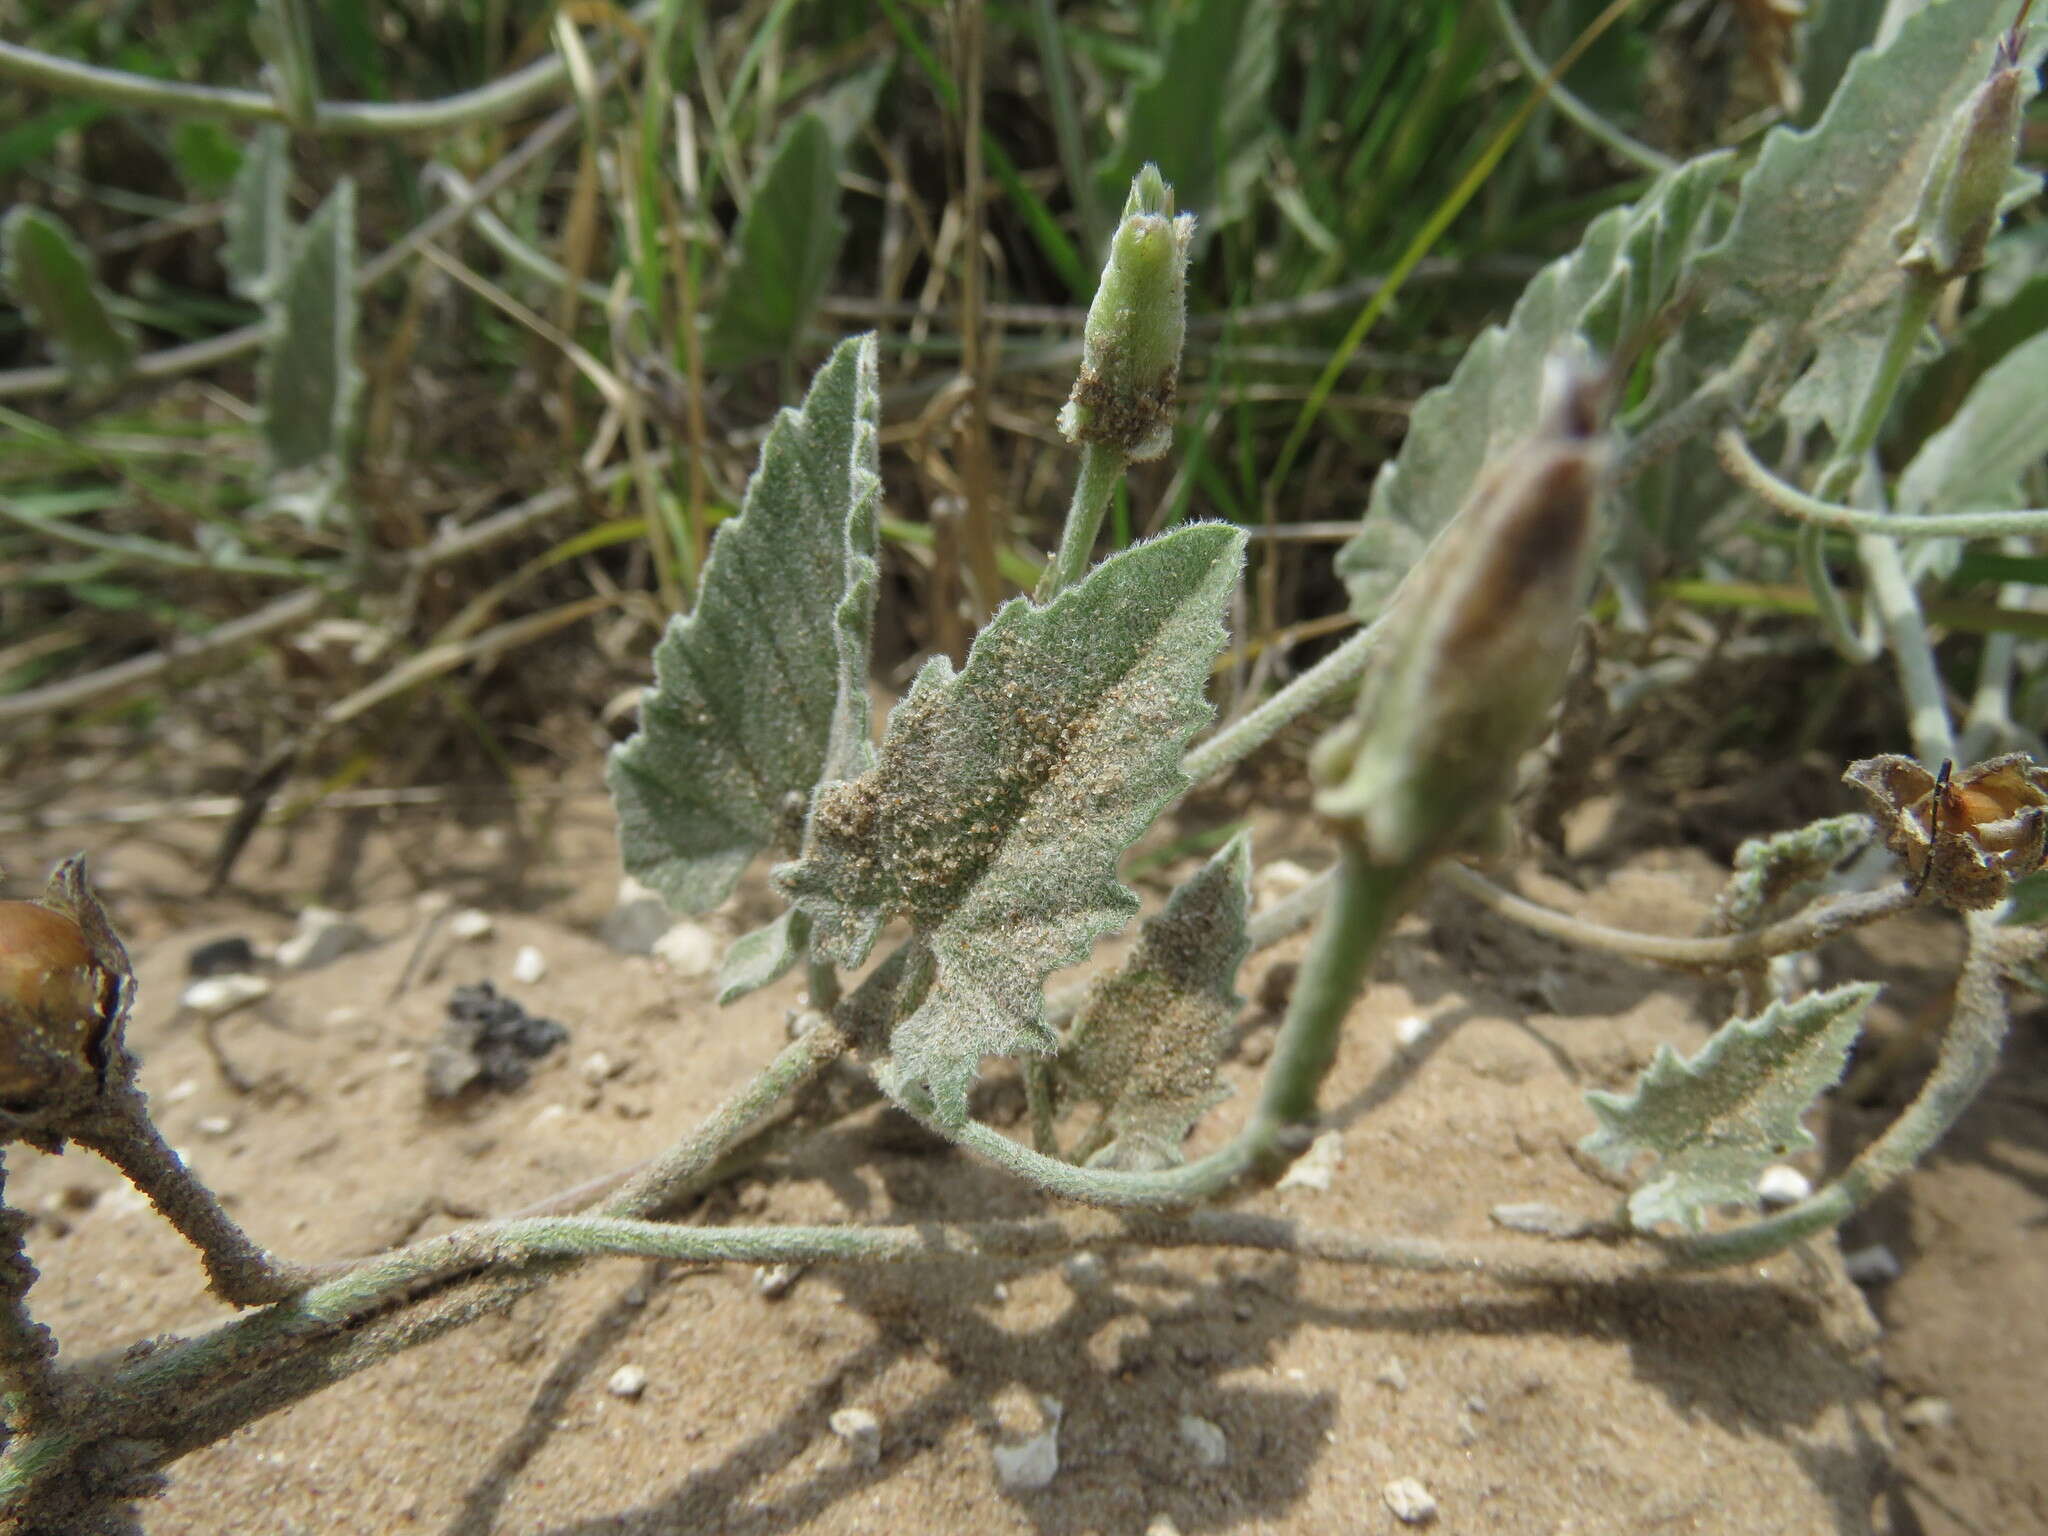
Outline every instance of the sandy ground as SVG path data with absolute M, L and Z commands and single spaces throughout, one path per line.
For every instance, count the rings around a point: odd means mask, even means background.
M 1849 1241 L 1891 1243 L 1905 1269 L 1870 1310 L 1830 1247 L 1745 1271 L 1617 1288 L 1523 1289 L 1211 1251 L 1059 1262 L 811 1269 L 771 1296 L 752 1272 L 599 1261 L 492 1319 L 356 1377 L 182 1462 L 146 1521 L 157 1536 L 209 1533 L 984 1532 L 1394 1532 L 1385 1485 L 1415 1478 L 1438 1502 L 1437 1531 L 1549 1536 L 1637 1533 L 2000 1533 L 2048 1531 L 2042 1282 L 2048 1281 L 2048 1138 L 2038 1014 L 1966 1134 Z M 593 937 L 615 877 L 602 801 L 558 807 L 543 848 L 409 818 L 364 822 L 343 838 L 264 836 L 233 899 L 196 899 L 208 828 L 80 831 L 8 849 L 17 877 L 77 845 L 93 848 L 137 954 L 143 996 L 130 1031 L 166 1132 L 266 1245 L 306 1261 L 357 1254 L 510 1209 L 657 1151 L 752 1074 L 784 1042 L 791 983 L 719 1012 L 705 985 Z M 1664 1039 L 1691 1050 L 1707 1033 L 1702 995 L 1691 982 L 1600 962 L 1436 901 L 1405 923 L 1353 1020 L 1327 1096 L 1343 1153 L 1328 1187 L 1266 1192 L 1248 1207 L 1357 1231 L 1484 1239 L 1495 1203 L 1534 1200 L 1599 1215 L 1617 1198 L 1572 1153 L 1592 1125 L 1579 1093 L 1624 1082 Z M 8 1193 L 35 1212 L 36 1307 L 74 1357 L 219 1320 L 190 1252 L 103 1163 L 14 1153 Z M 806 1139 L 708 1198 L 692 1220 L 763 1223 L 1031 1215 L 1046 1201 L 872 1110 Z M 272 996 L 214 1031 L 239 1092 L 177 999 L 190 949 L 227 931 L 274 943 L 297 904 L 352 894 L 377 947 L 315 972 L 279 977 Z M 487 978 L 571 1032 L 524 1089 L 450 1111 L 426 1102 L 423 1059 L 453 985 Z M 1581 899 L 1589 916 L 1687 932 L 1716 880 L 1702 855 L 1650 850 Z M 420 874 L 439 892 L 489 905 L 490 937 L 417 946 Z M 1004 1487 L 996 1457 L 1057 1418 L 1058 1473 L 1036 1492 Z M 828 1422 L 844 1407 L 874 1415 L 880 1452 L 871 1465 Z M 1248 1086 L 1271 1025 L 1253 1005 L 1232 1080 Z M 1258 851 L 1314 858 L 1312 829 L 1279 825 Z M 546 955 L 547 976 L 525 987 L 510 980 L 521 944 Z M 1241 991 L 1296 954 L 1300 940 L 1253 958 Z M 1875 1130 L 1882 1118 L 1846 1108 L 1832 1118 L 1837 1139 Z M 1899 1428 L 1900 1411 L 1933 1398 L 1953 1420 Z M 1910 979 L 1913 956 L 1876 941 L 1868 952 Z M 628 1365 L 646 1373 L 637 1398 L 607 1390 Z M 1228 1134 L 1229 1104 L 1198 1135 L 1196 1149 Z M 1431 1027 L 1408 1047 L 1395 1026 L 1417 1016 Z

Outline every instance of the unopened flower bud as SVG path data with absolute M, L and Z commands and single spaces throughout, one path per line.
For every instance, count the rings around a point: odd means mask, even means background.
M 2035 89 L 2034 71 L 2019 64 L 2023 36 L 2016 27 L 2000 41 L 1990 74 L 1956 109 L 1936 148 L 1914 213 L 1893 232 L 1902 268 L 1943 279 L 1966 275 L 1982 265 L 1989 240 L 2003 215 L 2015 161 L 2022 108 Z
M 1135 178 L 1085 325 L 1083 359 L 1070 399 L 1059 415 L 1059 426 L 1070 443 L 1102 443 L 1137 461 L 1157 458 L 1170 447 L 1173 408 L 1185 330 L 1185 275 L 1194 228 L 1193 215 L 1175 215 L 1172 190 L 1149 162 Z
M 1369 857 L 1383 865 L 1419 863 L 1450 852 L 1469 839 L 1512 789 L 1520 754 L 1536 740 L 1566 678 L 1596 542 L 1597 501 L 1608 453 L 1599 417 L 1604 377 L 1554 359 L 1547 369 L 1536 432 L 1487 467 L 1468 500 L 1405 579 L 1388 614 L 1386 648 L 1361 692 L 1355 716 L 1320 741 L 1311 760 L 1318 812 L 1353 825 Z
M 135 986 L 126 953 L 85 879 L 82 858 L 74 857 L 60 867 L 40 901 L 0 901 L 0 1141 L 11 1124 L 25 1135 L 50 1116 L 98 1095 L 106 1068 L 120 1049 L 119 1034 Z

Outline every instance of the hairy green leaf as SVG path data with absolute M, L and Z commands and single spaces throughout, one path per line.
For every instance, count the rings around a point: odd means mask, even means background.
M 816 797 L 801 862 L 777 870 L 777 881 L 814 920 L 816 946 L 843 965 L 861 964 L 886 920 L 905 912 L 934 972 L 920 1004 L 894 1027 L 891 1043 L 900 1080 L 925 1085 L 941 1115 L 959 1118 L 981 1055 L 1051 1051 L 1056 1041 L 1043 1021 L 1042 979 L 1052 970 L 1083 958 L 1094 938 L 1123 926 L 1138 904 L 1117 878 L 1117 856 L 1188 782 L 1177 766 L 1186 739 L 1210 714 L 1203 694 L 1209 666 L 1224 640 L 1221 617 L 1242 558 L 1243 535 L 1232 527 L 1196 524 L 1117 554 L 1042 610 L 1019 598 L 1005 605 L 976 639 L 964 670 L 934 656 L 891 716 L 878 765 L 857 781 L 825 786 Z
M 1246 926 L 1250 903 L 1250 834 L 1240 833 L 1173 892 L 1163 910 L 1143 924 L 1139 942 L 1119 970 L 1093 982 L 1060 1057 L 1061 1064 L 1081 1094 L 1103 1106 L 1106 1143 L 1090 1160 L 1091 1165 L 1128 1169 L 1158 1169 L 1182 1162 L 1181 1143 L 1197 1119 L 1228 1093 L 1215 1078 L 1240 1001 L 1234 990 L 1235 977 L 1251 945 Z
M 1095 172 L 1104 204 L 1119 207 L 1134 176 L 1147 161 L 1155 163 L 1175 190 L 1177 205 L 1196 214 L 1203 229 L 1218 229 L 1249 210 L 1250 193 L 1265 168 L 1264 146 L 1274 120 L 1267 99 L 1278 61 L 1280 7 L 1273 0 L 1195 0 L 1172 11 L 1157 73 L 1133 89 L 1118 145 Z
M 255 302 L 267 302 L 282 279 L 292 231 L 286 202 L 290 169 L 288 136 L 280 124 L 266 124 L 259 128 L 242 157 L 225 211 L 226 239 L 221 258 L 236 292 Z
M 120 385 L 133 363 L 137 344 L 133 329 L 112 313 L 109 296 L 95 278 L 89 256 L 57 215 L 25 204 L 14 207 L 0 224 L 0 271 L 13 298 L 65 368 L 73 395 L 88 402 L 102 399 Z
M 717 980 L 716 1000 L 722 1007 L 781 978 L 802 958 L 809 940 L 809 920 L 796 909 L 788 909 L 769 923 L 734 940 L 723 957 Z
M 1604 354 L 1632 340 L 1672 297 L 1697 248 L 1711 234 L 1711 198 L 1729 170 L 1729 155 L 1718 153 L 1696 159 L 1659 179 L 1636 205 L 1607 211 L 1589 226 L 1577 251 L 1549 265 L 1529 283 L 1505 326 L 1490 327 L 1473 342 L 1450 380 L 1417 401 L 1400 455 L 1379 472 L 1361 529 L 1340 552 L 1336 563 L 1360 617 L 1373 618 L 1421 553 L 1464 504 L 1486 463 L 1535 428 L 1544 359 L 1561 346 L 1585 344 Z
M 266 82 L 288 122 L 304 130 L 314 126 L 319 98 L 319 85 L 312 41 L 312 27 L 305 0 L 257 0 L 251 24 L 252 41 L 265 61 Z
M 817 374 L 800 409 L 781 411 L 769 432 L 737 517 L 723 524 L 714 541 L 694 613 L 672 619 L 655 653 L 655 685 L 643 696 L 640 731 L 613 753 L 606 775 L 620 820 L 625 867 L 679 911 L 702 912 L 724 900 L 748 862 L 768 848 L 795 853 L 809 792 L 821 781 L 856 777 L 872 763 L 866 683 L 876 577 L 875 555 L 880 503 L 876 343 L 870 336 L 844 342 Z
M 1754 326 L 1772 326 L 1787 370 L 1812 359 L 1783 405 L 1788 417 L 1823 421 L 1839 439 L 1876 369 L 1904 290 L 1893 233 L 1915 210 L 1930 163 L 1956 106 L 1986 77 L 1996 36 L 2013 20 L 2010 0 L 1941 0 L 1910 17 L 1884 49 L 1853 59 L 1825 113 L 1812 130 L 1773 129 L 1746 177 L 1727 234 L 1696 263 L 1708 304 L 1692 344 L 1725 357 Z
M 885 60 L 848 76 L 818 98 L 809 108 L 823 120 L 839 153 L 844 155 L 852 143 L 858 139 L 871 119 L 893 67 L 892 60 Z
M 244 160 L 243 148 L 221 121 L 204 118 L 187 118 L 178 122 L 169 133 L 169 151 L 178 175 L 189 196 L 196 200 L 218 198 L 229 192 Z
M 1756 1205 L 1755 1181 L 1767 1166 L 1815 1143 L 1800 1118 L 1818 1096 L 1838 1080 L 1865 1011 L 1879 988 L 1869 982 L 1813 993 L 1792 1003 L 1775 1002 L 1754 1019 L 1730 1019 L 1689 1062 L 1664 1044 L 1630 1095 L 1591 1091 L 1585 1096 L 1601 1127 L 1580 1146 L 1619 1173 L 1644 1153 L 1656 1158 L 1655 1177 L 1635 1191 L 1628 1202 L 1631 1220 L 1641 1230 L 1669 1219 L 1697 1231 L 1707 1208 L 1721 1204 Z
M 1867 815 L 1849 815 L 1819 820 L 1789 831 L 1743 841 L 1736 851 L 1731 876 L 1715 904 L 1714 928 L 1718 932 L 1738 932 L 1756 928 L 1787 906 L 1791 897 L 1808 895 L 1851 854 L 1869 845 L 1877 835 L 1875 825 Z
M 263 372 L 263 435 L 272 475 L 310 474 L 326 480 L 338 480 L 352 437 L 361 376 L 352 355 L 357 314 L 355 286 L 355 208 L 353 184 L 344 177 L 298 235 L 273 298 L 273 327 L 266 348 Z
M 794 347 L 828 281 L 845 228 L 839 209 L 839 177 L 842 159 L 832 125 L 815 109 L 802 112 L 779 139 L 755 184 L 735 238 L 706 338 L 707 365 L 722 368 L 786 353 Z
M 1901 511 L 1920 513 L 2002 508 L 2022 503 L 2021 476 L 2048 456 L 2048 342 L 2048 333 L 2035 335 L 2006 355 L 1978 381 L 1952 419 L 1923 445 L 1900 479 L 1896 500 Z

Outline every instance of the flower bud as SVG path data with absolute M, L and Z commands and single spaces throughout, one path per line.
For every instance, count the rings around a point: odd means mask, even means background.
M 1155 165 L 1147 163 L 1135 178 L 1085 325 L 1083 359 L 1070 399 L 1059 414 L 1059 427 L 1070 443 L 1102 443 L 1137 461 L 1158 458 L 1170 447 L 1173 405 L 1185 331 L 1185 275 L 1194 229 L 1193 215 L 1174 215 L 1173 195 Z
M 126 953 L 85 880 L 83 859 L 75 856 L 59 867 L 41 901 L 0 901 L 0 1141 L 11 1118 L 19 1123 L 43 1119 L 72 1100 L 97 1098 L 107 1067 L 119 1051 L 119 1032 L 133 992 L 133 977 Z
M 1385 650 L 1361 691 L 1355 716 L 1319 742 L 1310 763 L 1318 812 L 1353 824 L 1371 860 L 1384 865 L 1419 863 L 1458 849 L 1510 793 L 1521 753 L 1536 740 L 1566 678 L 1596 543 L 1597 501 L 1608 454 L 1599 414 L 1605 376 L 1554 358 L 1547 366 L 1537 429 L 1484 470 L 1469 499 L 1404 580 L 1389 609 Z
M 2015 28 L 2000 41 L 1990 75 L 1957 107 L 1936 148 L 1914 213 L 1893 232 L 1901 267 L 1942 280 L 1968 274 L 1982 265 L 1988 243 L 2000 220 L 2015 162 L 2022 107 L 2034 88 L 2034 71 L 2019 64 L 2022 34 Z

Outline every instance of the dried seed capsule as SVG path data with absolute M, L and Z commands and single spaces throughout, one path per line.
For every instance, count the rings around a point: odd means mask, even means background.
M 1937 146 L 1914 213 L 1894 232 L 1901 267 L 1943 279 L 1969 274 L 1982 265 L 1988 241 L 1999 223 L 2014 168 L 2022 109 L 2035 88 L 2034 71 L 2019 64 L 2022 33 L 2015 27 L 2000 41 L 1989 76 L 1957 107 Z
M 0 1111 L 21 1115 L 44 1109 L 76 1089 L 95 1096 L 118 1046 L 119 1032 L 134 986 L 126 953 L 85 881 L 83 859 L 75 857 L 61 866 L 41 901 L 0 901 Z
M 1158 458 L 1170 446 L 1173 407 L 1185 329 L 1185 273 L 1194 230 L 1193 215 L 1175 215 L 1173 194 L 1154 165 L 1147 164 L 1135 178 L 1085 325 L 1083 361 L 1069 400 L 1060 413 L 1059 426 L 1070 443 L 1101 442 L 1135 460 Z
M 1842 777 L 1868 795 L 1888 848 L 1904 860 L 1913 879 L 1953 906 L 1971 911 L 1989 908 L 2005 898 L 2015 880 L 2038 869 L 2048 851 L 2048 772 L 2023 753 L 2010 753 L 1980 763 L 1943 781 L 1912 759 L 1891 753 L 1853 763 Z
M 1598 412 L 1606 381 L 1596 372 L 1554 359 L 1548 367 L 1536 433 L 1488 467 L 1465 505 L 1403 582 L 1390 612 L 1384 657 L 1369 676 L 1352 719 L 1320 741 L 1310 763 L 1320 813 L 1355 825 L 1372 860 L 1387 865 L 1417 863 L 1457 849 L 1509 794 L 1520 753 L 1535 741 L 1566 677 L 1594 550 L 1598 493 L 1608 454 Z

